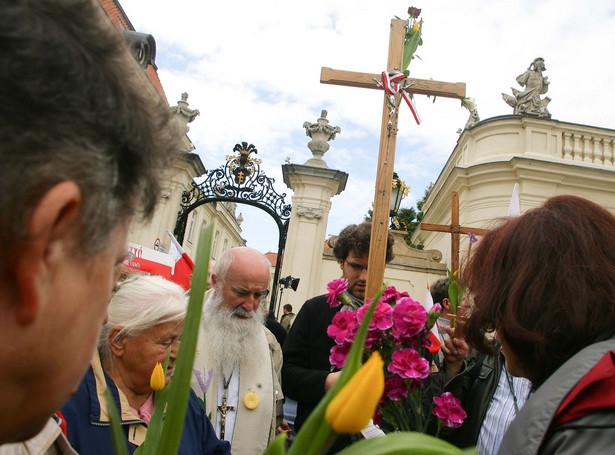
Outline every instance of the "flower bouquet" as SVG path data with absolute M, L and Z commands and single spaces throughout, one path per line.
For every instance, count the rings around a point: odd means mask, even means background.
M 385 388 L 385 363 L 379 352 L 373 352 L 365 363 L 361 365 L 365 352 L 364 347 L 367 341 L 372 318 L 379 319 L 376 315 L 377 304 L 382 300 L 384 286 L 370 303 L 361 307 L 363 318 L 354 331 L 355 335 L 339 378 L 308 417 L 289 449 L 286 448 L 286 433 L 278 435 L 263 455 L 312 455 L 326 453 L 339 433 L 357 433 L 367 426 L 380 404 Z M 475 453 L 473 448 L 462 450 L 444 441 L 423 433 L 402 431 L 389 433 L 381 437 L 361 440 L 342 450 L 338 455 L 348 455 L 369 454 L 373 455 L 414 454 L 432 455 L 441 454 L 466 454 Z M 355 311 L 349 298 L 344 292 L 344 282 L 337 281 L 330 283 L 329 289 L 336 289 L 338 293 L 329 293 L 330 302 L 339 298 L 350 305 L 351 311 Z M 457 421 L 457 417 L 445 411 L 451 408 L 451 394 L 444 394 L 436 403 L 443 408 L 442 416 Z M 440 412 L 435 408 L 434 416 Z
M 378 352 L 384 362 L 384 393 L 378 404 L 373 421 L 386 432 L 409 431 L 428 432 L 430 425 L 437 434 L 442 426 L 459 427 L 466 416 L 458 400 L 449 393 L 432 399 L 425 386 L 429 376 L 431 355 L 436 353 L 439 348 L 437 338 L 430 333 L 442 309 L 438 303 L 427 312 L 422 304 L 412 299 L 407 292 L 399 292 L 393 287 L 386 287 L 375 305 L 373 316 L 369 324 L 362 355 L 365 360 L 374 352 Z M 358 309 L 348 306 L 346 291 L 347 283 L 345 279 L 339 279 L 329 283 L 327 299 L 331 306 L 346 305 L 334 317 L 327 334 L 334 339 L 336 344 L 331 350 L 330 363 L 339 368 L 344 367 L 350 347 L 355 339 L 359 325 L 365 317 L 371 299 Z

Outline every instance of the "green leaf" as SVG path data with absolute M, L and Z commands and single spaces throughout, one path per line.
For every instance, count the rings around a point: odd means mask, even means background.
M 168 405 L 159 443 L 156 448 L 156 454 L 165 455 L 177 453 L 182 433 L 190 389 L 190 382 L 196 349 L 204 296 L 206 288 L 208 268 L 211 250 L 213 225 L 211 224 L 206 227 L 201 228 L 197 249 L 194 272 L 192 278 L 189 302 L 173 377 L 168 387 Z
M 310 455 L 318 453 L 325 453 L 328 447 L 334 442 L 336 435 L 325 419 L 326 408 L 332 399 L 338 392 L 351 378 L 361 366 L 362 362 L 363 347 L 366 339 L 369 323 L 385 288 L 384 284 L 377 293 L 365 314 L 351 347 L 344 367 L 340 376 L 334 385 L 321 400 L 317 406 L 312 412 L 302 427 L 290 448 L 288 455 Z
M 382 455 L 452 455 L 476 453 L 473 449 L 462 450 L 442 440 L 426 434 L 415 432 L 398 432 L 396 433 L 390 433 L 383 437 L 362 440 L 357 442 L 337 453 L 337 455 L 355 455 L 359 454 Z
M 461 289 L 452 272 L 447 268 L 447 273 L 449 280 L 448 296 L 451 306 L 451 314 L 457 314 L 457 308 L 459 304 L 460 297 L 460 293 Z
M 280 433 L 268 447 L 262 455 L 284 455 L 285 453 L 287 434 L 285 433 Z
M 402 71 L 407 70 L 413 56 L 417 49 L 419 45 L 422 45 L 422 41 L 421 37 L 422 33 L 422 25 L 423 21 L 421 20 L 419 23 L 419 29 L 417 32 L 413 32 L 411 36 L 405 40 L 404 44 L 403 59 Z
M 107 409 L 110 420 L 110 427 L 114 450 L 115 455 L 128 455 L 126 435 L 125 436 L 120 423 L 121 422 L 115 402 L 110 391 L 107 386 L 104 392 L 105 399 L 107 403 Z

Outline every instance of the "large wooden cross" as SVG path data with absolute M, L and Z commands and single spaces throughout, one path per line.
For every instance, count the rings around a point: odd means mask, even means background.
M 453 272 L 459 269 L 460 239 L 460 234 L 468 234 L 472 233 L 476 235 L 484 235 L 489 231 L 486 229 L 467 227 L 461 227 L 459 219 L 459 194 L 456 190 L 451 193 L 452 200 L 451 205 L 451 225 L 446 225 L 432 224 L 423 222 L 419 224 L 419 229 L 429 231 L 451 233 L 451 269 Z
M 384 95 L 379 152 L 372 221 L 371 239 L 369 252 L 366 296 L 373 297 L 383 283 L 390 210 L 391 184 L 393 176 L 397 129 L 398 109 L 390 110 L 389 97 L 380 84 L 382 78 L 382 74 L 374 74 L 335 70 L 328 68 L 321 68 L 321 83 L 383 90 Z M 411 93 L 461 99 L 465 97 L 465 83 L 452 83 L 408 78 L 407 82 L 406 91 Z M 406 20 L 392 19 L 391 26 L 386 72 L 402 68 Z M 401 100 L 401 96 L 399 92 L 395 97 L 394 107 L 399 107 Z

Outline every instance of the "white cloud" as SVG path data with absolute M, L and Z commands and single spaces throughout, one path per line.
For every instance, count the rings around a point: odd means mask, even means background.
M 189 92 L 189 105 L 202 113 L 191 125 L 190 136 L 208 169 L 219 167 L 238 141 L 254 143 L 268 175 L 275 178 L 277 191 L 291 193 L 283 184 L 280 166 L 288 155 L 293 163 L 303 164 L 310 156 L 302 122 L 315 122 L 324 108 L 332 125 L 342 129 L 324 158 L 330 167 L 350 173 L 346 191 L 334 198 L 327 232 L 334 234 L 350 222 L 360 222 L 372 203 L 383 96 L 377 91 L 319 84 L 320 67 L 377 73 L 385 69 L 389 36 L 389 24 L 394 15 L 405 18 L 409 3 L 394 0 L 385 4 L 366 0 L 319 0 L 299 2 L 277 0 L 220 2 L 213 3 L 194 0 L 121 0 L 122 5 L 136 29 L 156 37 L 159 74 L 171 105 L 185 92 Z M 615 89 L 612 79 L 615 65 L 610 47 L 615 37 L 615 7 L 611 0 L 590 0 L 581 5 L 571 0 L 536 0 L 487 2 L 476 0 L 430 0 L 413 6 L 422 7 L 424 42 L 410 68 L 413 77 L 467 83 L 467 95 L 476 98 L 481 119 L 513 113 L 500 96 L 517 85 L 515 80 L 537 55 L 545 58 L 551 101 L 549 108 L 555 120 L 613 128 Z M 463 128 L 469 114 L 455 99 L 415 97 L 423 123 L 418 127 L 405 107 L 401 109 L 395 169 L 412 189 L 404 205 L 413 205 L 431 181 L 435 181 L 457 141 L 456 129 Z M 276 250 L 277 238 L 270 230 L 253 230 L 245 214 L 244 234 L 249 244 L 263 250 Z

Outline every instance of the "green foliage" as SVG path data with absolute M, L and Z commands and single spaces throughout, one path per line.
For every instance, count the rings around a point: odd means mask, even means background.
M 449 280 L 449 287 L 448 291 L 449 299 L 451 307 L 451 313 L 456 315 L 458 307 L 461 305 L 463 298 L 464 291 L 455 274 L 460 272 L 459 271 L 451 272 L 447 267 L 447 273 Z
M 404 74 L 409 75 L 409 71 L 408 68 L 410 64 L 419 45 L 423 45 L 422 34 L 422 28 L 423 20 L 421 19 L 418 23 L 418 30 L 413 30 L 414 21 L 409 23 L 406 29 L 406 34 L 404 42 L 403 59 L 403 64 L 402 66 Z
M 426 434 L 414 432 L 399 432 L 397 433 L 389 433 L 383 438 L 364 439 L 354 444 L 339 452 L 337 455 L 365 454 L 376 455 L 435 455 L 474 454 L 476 449 L 472 448 L 462 450 L 442 440 Z
M 104 391 L 104 396 L 107 403 L 107 408 L 110 419 L 110 427 L 114 450 L 115 455 L 128 455 L 127 442 L 121 427 L 119 414 L 112 395 L 109 389 L 107 387 Z

